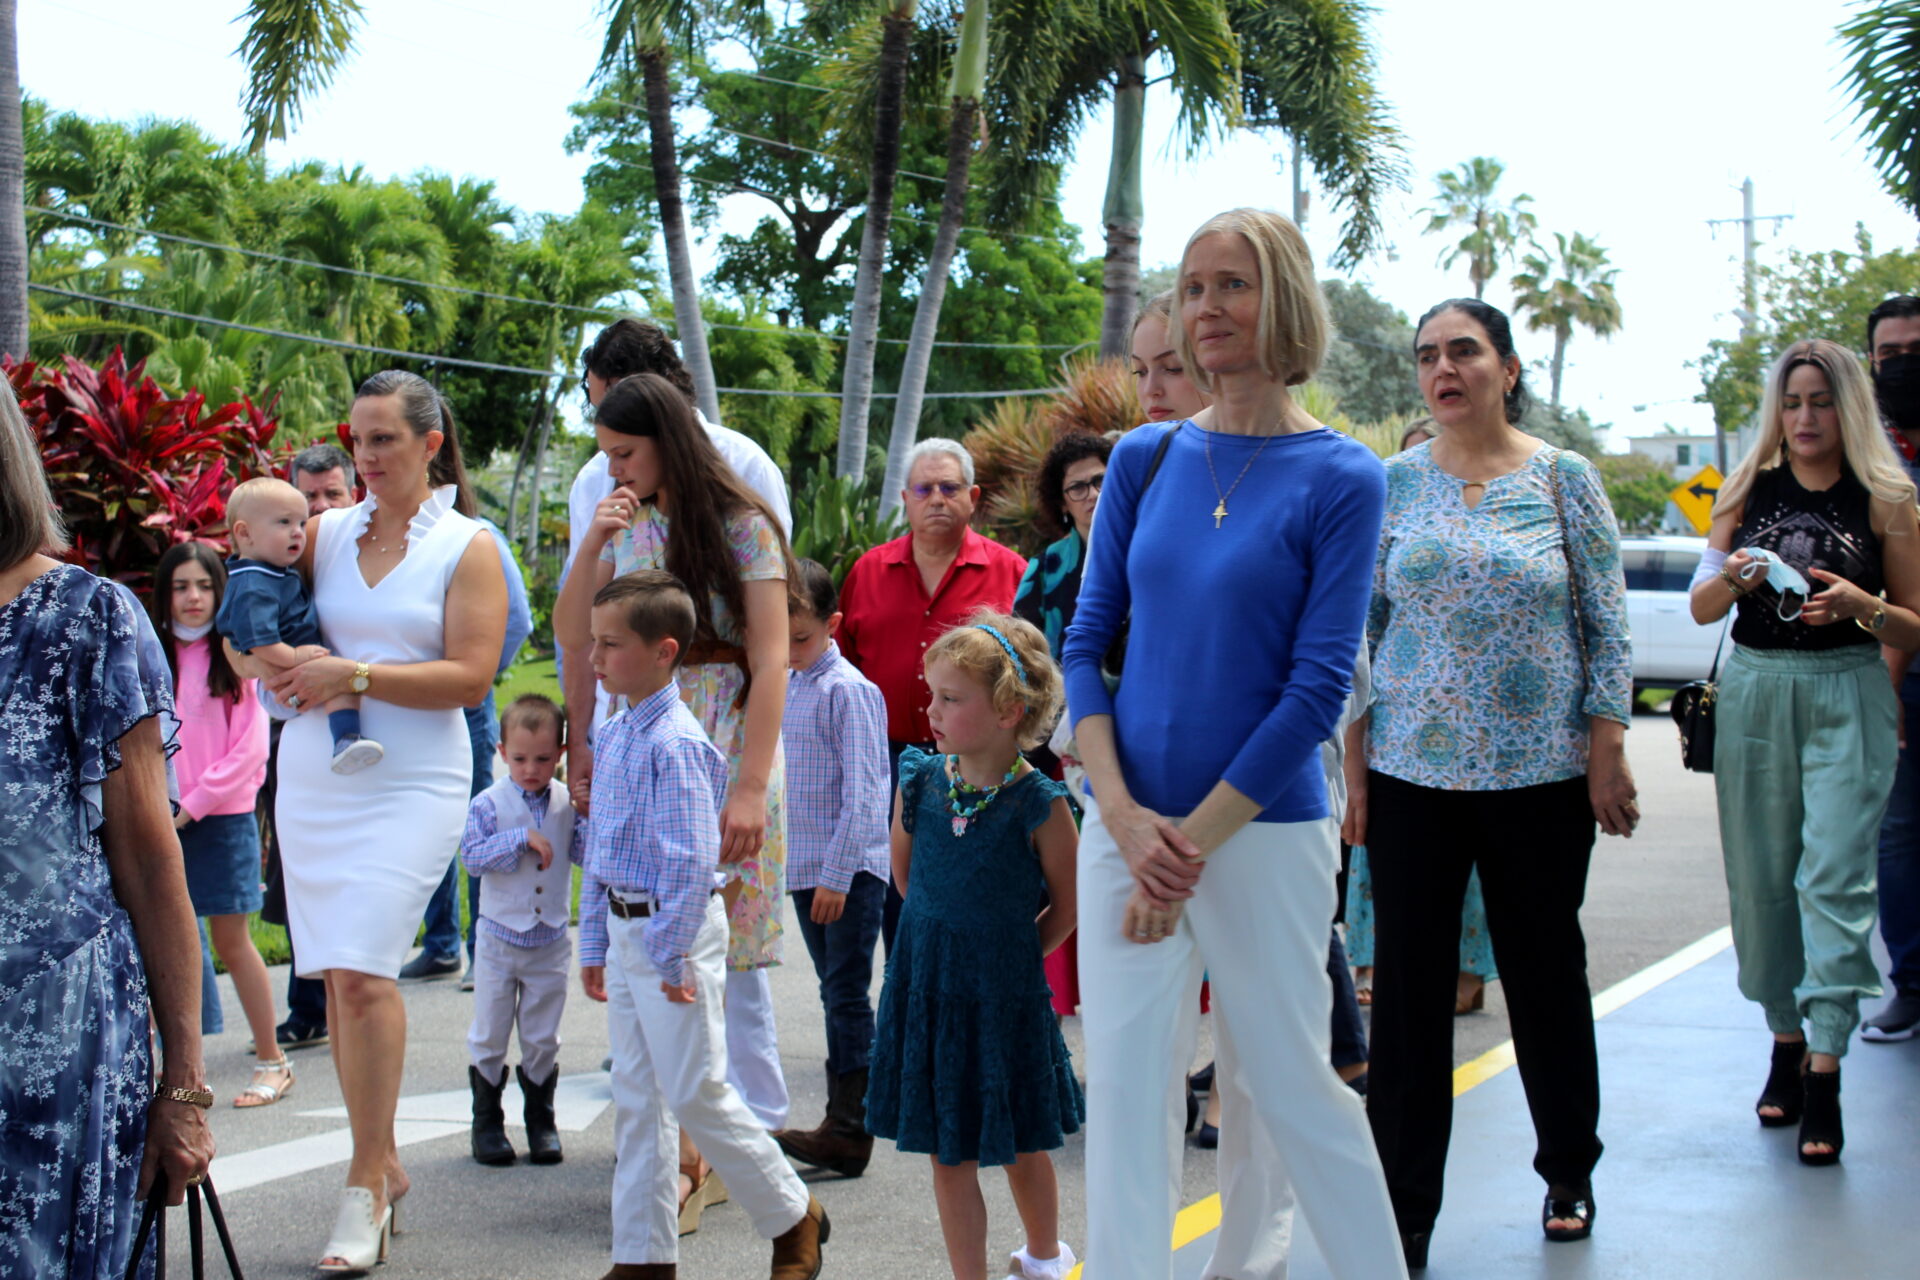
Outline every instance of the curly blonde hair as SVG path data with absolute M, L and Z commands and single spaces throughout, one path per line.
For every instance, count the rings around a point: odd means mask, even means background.
M 941 658 L 984 684 L 996 713 L 1004 714 L 1019 705 L 1026 708 L 1015 730 L 1022 749 L 1030 749 L 1046 741 L 1064 707 L 1064 685 L 1043 633 L 1026 621 L 984 608 L 939 637 L 925 653 L 925 664 Z M 1001 642 L 984 627 L 998 631 L 1013 648 L 1025 673 L 1025 679 Z

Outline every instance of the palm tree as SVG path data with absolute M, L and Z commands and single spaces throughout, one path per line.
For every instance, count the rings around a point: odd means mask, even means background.
M 883 273 L 899 166 L 901 122 L 908 63 L 908 51 L 917 12 L 917 0 L 888 0 L 881 18 L 881 35 L 869 184 L 843 374 L 836 467 L 838 477 L 859 479 L 865 472 L 873 371 L 879 328 Z
M 915 311 L 890 433 L 887 466 L 880 490 L 880 513 L 888 516 L 899 504 L 899 495 L 906 483 L 905 460 L 917 439 L 921 409 L 946 285 L 966 210 L 971 163 L 979 135 L 981 97 L 985 92 L 988 43 L 988 0 L 965 0 L 958 50 L 953 63 L 947 164 L 940 218 Z
M 1840 26 L 1838 35 L 1853 61 L 1841 83 L 1857 104 L 1857 118 L 1887 190 L 1911 211 L 1920 216 L 1920 0 L 1885 0 L 1858 12 Z
M 1570 237 L 1555 233 L 1557 251 L 1551 259 L 1541 250 L 1528 254 L 1522 263 L 1522 271 L 1511 279 L 1516 307 L 1527 314 L 1527 326 L 1534 331 L 1550 331 L 1555 335 L 1550 377 L 1552 410 L 1559 413 L 1566 348 L 1576 325 L 1587 328 L 1597 337 L 1607 337 L 1621 328 L 1622 316 L 1614 285 L 1618 270 L 1610 266 L 1606 249 L 1579 232 Z
M 17 13 L 15 0 L 0 0 L 0 353 L 24 360 L 28 353 L 28 254 L 24 199 L 24 128 L 17 56 Z
M 1530 245 L 1538 220 L 1528 208 L 1532 198 L 1524 193 L 1508 201 L 1499 196 L 1498 187 L 1505 170 L 1499 161 L 1485 157 L 1474 157 L 1455 169 L 1441 173 L 1437 179 L 1438 199 L 1434 205 L 1421 211 L 1430 218 L 1424 233 L 1436 235 L 1461 226 L 1467 229 L 1462 238 L 1443 252 L 1438 262 L 1447 268 L 1466 258 L 1476 300 L 1483 297 L 1486 284 L 1498 271 L 1502 261 L 1512 259 L 1523 245 Z
M 675 49 L 692 51 L 716 23 L 739 16 L 736 5 L 693 5 L 666 0 L 601 0 L 601 10 L 609 29 L 595 76 L 604 85 L 637 70 L 643 85 L 650 140 L 649 153 L 683 362 L 693 380 L 697 407 L 711 421 L 720 418 L 717 391 L 690 253 L 672 114 L 671 56 Z

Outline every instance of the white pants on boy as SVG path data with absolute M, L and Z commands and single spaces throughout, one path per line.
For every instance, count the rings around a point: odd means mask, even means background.
M 729 1082 L 724 1010 L 727 922 L 721 898 L 714 896 L 687 960 L 696 991 L 693 1004 L 670 1003 L 644 947 L 645 919 L 608 918 L 609 942 L 605 975 L 613 1059 L 612 1090 L 616 1108 L 616 1163 L 612 1191 L 613 1259 L 614 1263 L 676 1263 L 678 1252 L 678 1128 L 683 1124 L 704 1158 L 721 1174 L 733 1199 L 747 1212 L 758 1235 L 771 1240 L 794 1227 L 807 1212 L 809 1190 Z
M 729 1063 L 728 1078 L 751 1111 L 767 1130 L 784 1129 L 789 1115 L 789 1096 L 778 1054 L 776 1025 L 768 968 L 745 971 L 729 969 L 726 974 L 725 1025 Z
M 491 1084 L 504 1082 L 511 1034 L 518 1023 L 522 1068 L 529 1080 L 543 1084 L 555 1069 L 560 1042 L 560 1027 L 567 996 L 572 950 L 570 937 L 564 935 L 539 947 L 519 947 L 482 929 L 476 931 L 474 1014 L 468 1037 L 471 1062 Z

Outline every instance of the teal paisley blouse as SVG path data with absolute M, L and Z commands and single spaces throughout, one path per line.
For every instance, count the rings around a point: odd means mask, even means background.
M 1587 769 L 1588 717 L 1599 716 L 1629 725 L 1632 692 L 1631 659 L 1617 526 L 1596 467 L 1577 454 L 1543 445 L 1520 469 L 1490 482 L 1477 508 L 1465 505 L 1459 481 L 1439 469 L 1426 443 L 1387 460 L 1387 507 L 1368 621 L 1375 684 L 1369 735 L 1369 767 L 1417 785 L 1454 790 L 1505 790 L 1578 777 Z M 1558 467 L 1567 539 L 1554 500 L 1552 469 Z M 1577 636 L 1570 587 L 1578 599 L 1585 640 Z

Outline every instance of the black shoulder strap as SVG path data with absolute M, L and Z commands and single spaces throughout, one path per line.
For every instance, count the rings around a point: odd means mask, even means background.
M 1136 499 L 1136 509 L 1140 499 L 1144 496 L 1161 466 L 1173 438 L 1184 423 L 1184 421 L 1164 432 L 1153 454 L 1146 472 L 1142 480 L 1139 494 Z

